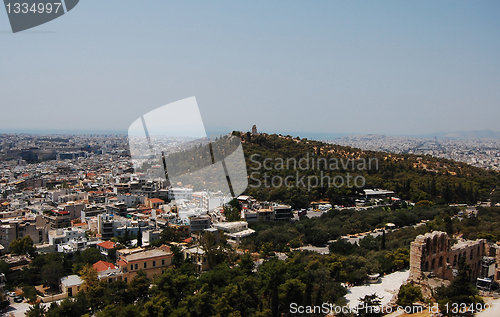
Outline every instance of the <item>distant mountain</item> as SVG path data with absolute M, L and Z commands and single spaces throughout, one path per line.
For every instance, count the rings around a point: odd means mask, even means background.
M 432 138 L 436 137 L 440 139 L 447 139 L 445 138 L 454 139 L 500 139 L 500 132 L 496 132 L 491 130 L 476 130 L 472 131 L 465 131 L 445 132 L 441 132 L 430 134 L 419 135 L 416 137 L 427 138 Z

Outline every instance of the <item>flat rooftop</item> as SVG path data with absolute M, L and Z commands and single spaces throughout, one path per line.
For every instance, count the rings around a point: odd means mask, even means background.
M 380 195 L 395 194 L 395 192 L 388 190 L 384 190 L 376 189 L 374 190 L 370 189 L 366 189 L 365 188 L 364 193 L 366 196 L 373 195 Z
M 255 232 L 255 230 L 251 229 L 247 229 L 245 230 L 233 233 L 227 234 L 228 236 L 236 238 L 237 237 L 241 238 L 249 236 Z
M 152 258 L 171 255 L 173 253 L 170 253 L 164 250 L 160 249 L 150 249 L 152 250 L 141 251 L 143 252 L 138 252 L 122 256 L 127 262 L 137 261 Z
M 220 228 L 224 228 L 229 229 L 238 227 L 248 225 L 248 223 L 243 221 L 238 221 L 236 222 L 227 222 L 214 224 L 214 227 Z

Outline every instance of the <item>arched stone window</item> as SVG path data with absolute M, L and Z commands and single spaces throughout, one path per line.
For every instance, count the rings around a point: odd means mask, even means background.
M 438 264 L 438 268 L 441 268 L 443 265 L 443 258 L 442 255 L 439 259 Z

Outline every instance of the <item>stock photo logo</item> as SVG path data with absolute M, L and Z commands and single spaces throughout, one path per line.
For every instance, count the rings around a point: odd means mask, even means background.
M 162 179 L 174 186 L 191 186 L 195 191 L 208 190 L 236 197 L 244 192 L 248 185 L 247 172 L 243 149 L 239 137 L 228 134 L 215 139 L 208 139 L 195 97 L 191 97 L 160 107 L 145 114 L 133 122 L 128 129 L 128 138 L 131 157 L 135 172 L 147 179 Z
M 5 7 L 11 26 L 12 32 L 15 33 L 39 26 L 60 17 L 74 8 L 79 2 L 79 0 L 4 0 Z

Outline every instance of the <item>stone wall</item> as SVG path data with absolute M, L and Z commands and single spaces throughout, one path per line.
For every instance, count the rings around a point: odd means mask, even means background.
M 428 276 L 434 276 L 442 279 L 451 280 L 454 278 L 454 272 L 457 273 L 459 261 L 463 256 L 471 268 L 471 277 L 473 281 L 478 277 L 482 276 L 482 260 L 484 256 L 495 257 L 496 263 L 500 263 L 500 252 L 497 252 L 498 246 L 487 242 L 485 239 L 481 239 L 473 241 L 460 239 L 458 243 L 451 245 L 451 241 L 446 232 L 436 231 L 424 235 L 420 235 L 411 243 L 410 254 L 410 280 L 418 282 L 422 279 L 423 275 Z M 497 267 L 494 278 L 496 280 L 500 279 L 500 272 Z

